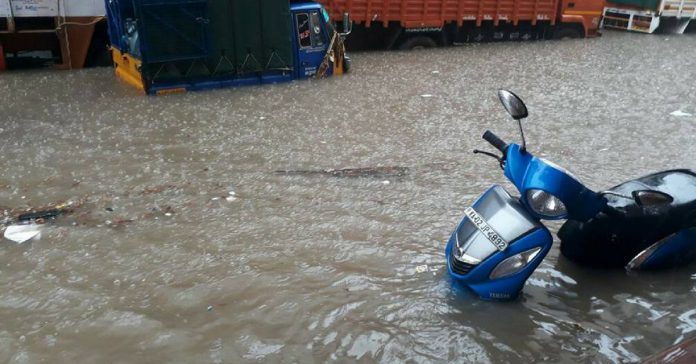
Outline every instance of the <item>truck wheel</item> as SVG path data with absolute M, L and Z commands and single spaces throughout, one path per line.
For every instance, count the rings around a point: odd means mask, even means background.
M 432 38 L 425 36 L 419 36 L 415 37 L 409 38 L 402 43 L 399 48 L 401 50 L 418 50 L 422 49 L 433 48 L 437 46 L 436 42 Z
M 554 34 L 554 38 L 562 40 L 580 38 L 584 37 L 584 33 L 582 33 L 580 29 L 573 27 L 565 27 L 563 28 L 557 29 Z

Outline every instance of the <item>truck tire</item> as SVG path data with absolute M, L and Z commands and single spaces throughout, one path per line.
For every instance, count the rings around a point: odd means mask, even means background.
M 577 27 L 564 27 L 557 29 L 554 33 L 554 38 L 561 40 L 581 38 L 584 37 L 584 32 Z
M 427 36 L 417 36 L 410 38 L 406 39 L 399 47 L 400 50 L 418 50 L 422 49 L 433 48 L 437 46 L 437 45 L 433 39 Z

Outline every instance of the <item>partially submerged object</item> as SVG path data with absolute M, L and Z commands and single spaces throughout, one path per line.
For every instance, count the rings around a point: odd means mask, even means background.
M 112 0 L 107 3 L 108 22 L 114 60 L 118 77 L 135 87 L 150 94 L 158 94 L 263 83 L 273 83 L 312 77 L 344 73 L 349 67 L 342 40 L 351 31 L 346 27 L 343 33 L 338 33 L 330 22 L 326 10 L 320 5 L 309 1 L 299 4 L 289 4 L 288 0 L 178 0 L 166 1 L 144 0 Z M 346 13 L 346 24 L 350 23 Z
M 57 204 L 55 207 L 47 208 L 21 214 L 16 217 L 17 221 L 32 221 L 50 219 L 55 218 L 62 214 L 64 214 L 71 211 L 72 202 Z
M 541 220 L 567 220 L 558 233 L 561 243 L 561 252 L 570 259 L 580 263 L 613 267 L 624 267 L 629 270 L 667 268 L 688 262 L 696 258 L 696 174 L 687 170 L 664 171 L 624 183 L 609 190 L 596 192 L 589 189 L 565 169 L 534 155 L 527 150 L 521 120 L 528 116 L 528 111 L 521 99 L 511 92 L 501 89 L 498 95 L 507 112 L 518 122 L 522 144 L 508 144 L 487 130 L 482 137 L 503 155 L 477 150 L 473 152 L 493 157 L 519 193 L 520 197 L 512 197 L 502 186 L 493 185 L 465 210 L 465 215 L 450 237 L 445 251 L 449 272 L 453 279 L 474 291 L 482 298 L 507 300 L 516 298 L 528 279 L 550 250 L 554 239 Z
M 339 22 L 343 12 L 350 12 L 356 24 L 356 35 L 349 40 L 351 44 L 388 49 L 410 50 L 481 41 L 522 40 L 557 38 L 591 37 L 597 36 L 604 0 L 429 0 L 425 1 L 405 0 L 317 0 L 327 6 L 333 20 Z
M 4 238 L 15 242 L 21 244 L 28 241 L 33 239 L 35 240 L 41 238 L 41 225 L 33 223 L 26 224 L 12 225 L 7 227 L 4 233 Z

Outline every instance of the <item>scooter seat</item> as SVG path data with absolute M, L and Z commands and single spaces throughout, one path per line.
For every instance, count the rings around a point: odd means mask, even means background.
M 647 190 L 659 191 L 670 195 L 673 199 L 672 203 L 653 206 L 639 206 L 634 200 L 606 194 L 608 208 L 586 223 L 568 219 L 557 234 L 561 240 L 561 251 L 564 256 L 579 263 L 596 266 L 613 267 L 623 267 L 635 256 L 655 242 L 683 229 L 696 226 L 696 173 L 690 170 L 681 169 L 659 172 L 625 182 L 608 190 L 622 195 L 631 196 L 634 191 Z
M 671 196 L 674 200 L 669 207 L 674 208 L 679 206 L 686 205 L 696 202 L 696 173 L 690 170 L 684 169 L 677 169 L 660 172 L 648 175 L 637 179 L 631 180 L 614 187 L 608 191 L 610 191 L 629 196 L 635 191 L 644 190 L 653 190 L 665 193 Z M 636 205 L 635 201 L 615 196 L 607 195 L 608 205 L 618 209 L 627 207 L 632 205 Z

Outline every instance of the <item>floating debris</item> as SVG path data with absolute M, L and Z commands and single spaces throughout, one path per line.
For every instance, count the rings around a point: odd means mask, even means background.
M 149 187 L 146 187 L 142 192 L 141 190 L 141 195 L 156 194 L 162 193 L 163 192 L 167 190 L 171 190 L 180 189 L 180 187 L 173 184 L 164 184 L 166 185 L 161 185 Z
M 172 193 L 181 193 L 191 186 L 190 181 L 178 184 L 170 183 L 146 187 L 142 189 L 131 189 L 106 193 L 86 195 L 79 198 L 74 198 L 67 202 L 61 201 L 39 206 L 24 206 L 20 207 L 0 206 L 0 237 L 5 227 L 10 225 L 25 226 L 27 222 L 41 226 L 48 222 L 64 226 L 107 227 L 111 229 L 121 229 L 128 225 L 138 221 L 157 220 L 164 218 L 170 218 L 176 215 L 175 207 L 170 205 L 161 206 L 153 200 L 153 196 Z M 233 201 L 237 199 L 236 192 L 229 187 L 224 187 L 222 183 L 217 183 L 213 186 L 218 189 L 211 197 L 211 201 L 222 200 Z M 136 212 L 126 206 L 114 207 L 114 201 L 133 197 L 143 200 L 145 196 L 149 201 L 145 202 L 144 211 Z M 9 228 L 7 232 L 9 240 L 20 242 L 24 242 L 31 238 L 15 234 L 22 232 L 26 227 L 20 228 Z M 31 201 L 31 196 L 24 196 L 26 201 Z M 37 234 L 32 238 L 38 238 Z M 195 191 L 200 194 L 199 190 Z
M 416 266 L 416 273 L 423 273 L 427 271 L 428 270 L 428 266 L 426 265 L 418 265 L 420 266 Z
M 51 209 L 49 210 L 41 211 L 22 214 L 17 217 L 17 221 L 25 221 L 42 219 L 51 218 L 55 218 L 63 212 L 58 209 Z
M 54 219 L 60 215 L 70 213 L 74 211 L 75 204 L 71 202 L 45 206 L 33 209 L 28 212 L 19 213 L 19 211 L 14 211 L 10 209 L 4 209 L 4 215 L 6 215 L 5 219 L 3 219 L 3 224 L 7 224 L 21 222 L 35 221 L 40 223 L 47 219 Z M 11 213 L 16 216 L 13 218 L 7 215 Z
M 13 241 L 19 244 L 26 242 L 33 239 L 36 240 L 40 239 L 41 235 L 41 226 L 37 224 L 33 224 L 12 225 L 7 228 L 4 233 L 4 237 L 9 240 Z
M 346 177 L 350 178 L 363 177 L 386 178 L 393 177 L 402 177 L 408 174 L 409 170 L 407 167 L 392 166 L 394 167 L 375 167 L 357 168 L 337 169 L 315 170 L 281 170 L 275 171 L 276 174 L 291 175 L 324 175 L 336 177 Z
M 670 115 L 679 117 L 692 116 L 692 114 L 684 112 L 680 110 L 675 110 L 677 111 L 673 111 Z
M 425 98 L 430 98 L 434 96 L 431 94 L 421 94 L 420 97 Z

